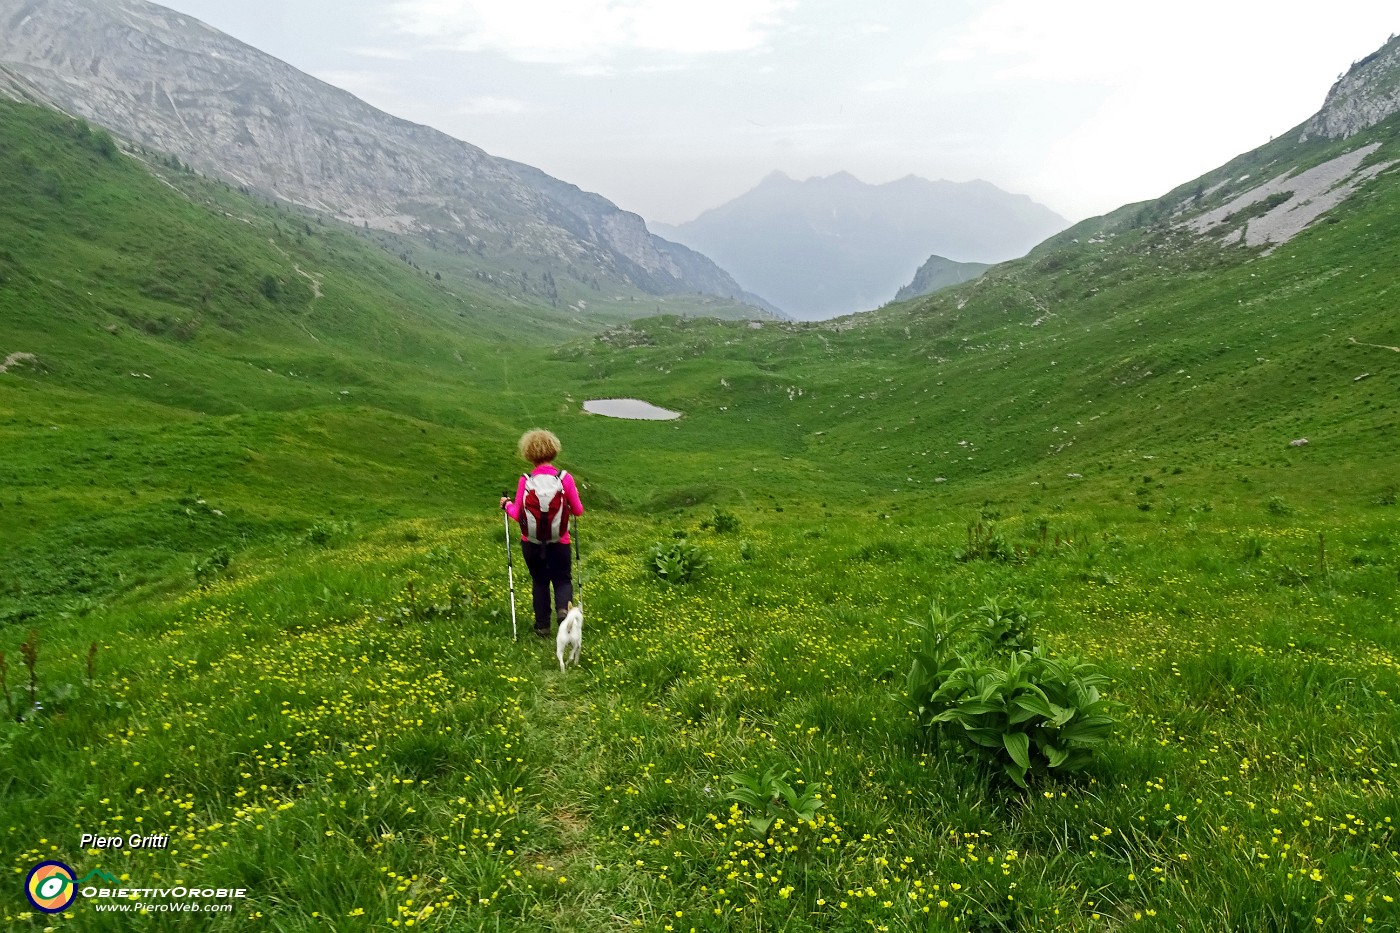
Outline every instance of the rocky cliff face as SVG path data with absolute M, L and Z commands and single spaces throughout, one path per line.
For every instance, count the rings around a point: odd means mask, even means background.
M 175 155 L 196 169 L 359 225 L 399 232 L 446 234 L 482 258 L 508 254 L 577 270 L 582 278 L 602 276 L 653 294 L 690 292 L 744 298 L 738 284 L 703 256 L 678 254 L 676 246 L 650 234 L 641 218 L 530 167 L 496 157 L 436 130 L 395 118 L 191 18 L 140 0 L 0 0 L 0 62 L 10 75 L 0 74 L 0 93 L 33 99 L 37 93 L 55 106 L 148 147 Z
M 1333 85 L 1320 112 L 1303 125 L 1302 141 L 1318 136 L 1335 139 L 1350 137 L 1400 112 L 1400 37 L 1392 36 L 1385 46 L 1353 65 L 1349 71 Z
M 43 92 L 26 79 L 0 64 L 0 96 L 26 103 L 42 104 L 47 102 Z

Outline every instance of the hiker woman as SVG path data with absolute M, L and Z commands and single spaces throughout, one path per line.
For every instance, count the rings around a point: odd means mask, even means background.
M 573 477 L 555 467 L 552 462 L 561 452 L 560 440 L 550 431 L 535 428 L 520 437 L 518 449 L 522 458 L 533 465 L 533 470 L 520 478 L 514 501 L 501 497 L 500 504 L 510 518 L 519 522 L 522 530 L 521 547 L 533 583 L 533 606 L 536 634 L 545 639 L 551 634 L 550 589 L 552 584 L 555 619 L 562 621 L 572 596 L 569 518 L 584 512 Z

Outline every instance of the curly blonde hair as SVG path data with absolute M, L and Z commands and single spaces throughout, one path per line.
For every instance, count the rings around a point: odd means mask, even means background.
M 536 465 L 552 461 L 558 456 L 561 450 L 561 444 L 557 436 L 548 430 L 540 429 L 533 429 L 523 434 L 518 445 L 519 454 L 524 460 Z

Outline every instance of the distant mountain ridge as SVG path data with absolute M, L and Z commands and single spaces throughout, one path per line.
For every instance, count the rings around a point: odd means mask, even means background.
M 750 191 L 677 227 L 652 226 L 659 232 L 705 254 L 727 269 L 745 289 L 760 295 L 799 318 L 816 319 L 873 308 L 889 300 L 933 253 L 962 262 L 992 263 L 1014 258 L 1069 225 L 1065 219 L 1026 196 L 1011 194 L 987 182 L 930 181 L 912 175 L 886 184 L 870 185 L 845 172 L 799 181 L 775 171 Z
M 650 234 L 642 218 L 529 166 L 496 157 L 441 132 L 396 118 L 194 19 L 140 0 L 0 0 L 0 62 L 11 74 L 0 80 L 0 93 L 30 101 L 40 94 L 45 102 L 151 148 L 174 155 L 199 170 L 361 226 L 410 234 L 429 234 L 458 254 L 490 262 L 535 264 L 598 288 L 598 279 L 655 295 L 696 292 L 746 300 L 741 287 L 707 258 Z
M 934 293 L 934 292 L 975 279 L 982 275 L 992 265 L 984 263 L 959 263 L 934 254 L 916 272 L 912 281 L 899 289 L 892 300 L 902 301 Z

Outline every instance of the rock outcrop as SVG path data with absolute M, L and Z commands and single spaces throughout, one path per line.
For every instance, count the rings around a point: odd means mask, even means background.
M 650 234 L 642 218 L 529 166 L 503 159 L 431 128 L 396 118 L 194 19 L 141 0 L 0 0 L 0 94 L 44 102 L 104 127 L 133 142 L 175 156 L 197 170 L 355 224 L 410 234 L 427 234 L 488 261 L 497 256 L 538 262 L 584 281 L 608 280 L 656 295 L 695 292 L 743 300 L 748 298 L 730 276 L 704 257 Z
M 1321 110 L 1304 125 L 1301 139 L 1305 141 L 1315 137 L 1334 139 L 1347 138 L 1381 122 L 1400 111 L 1400 37 L 1392 36 L 1385 46 L 1355 64 L 1332 87 Z

